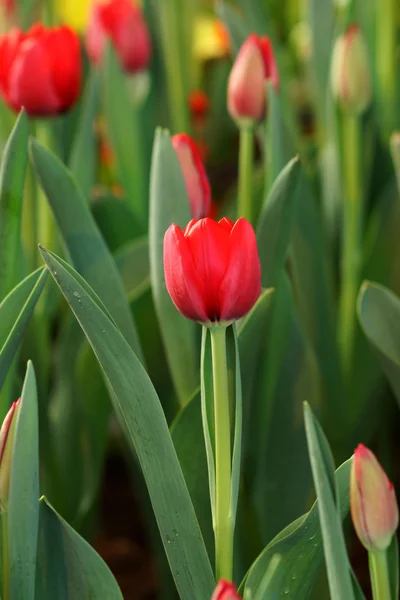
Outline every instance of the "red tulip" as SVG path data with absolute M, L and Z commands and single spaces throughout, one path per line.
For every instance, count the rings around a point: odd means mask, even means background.
M 7 507 L 8 501 L 10 480 L 11 468 L 12 453 L 15 434 L 16 423 L 21 402 L 21 397 L 18 401 L 13 403 L 6 416 L 1 427 L 0 434 L 0 504 L 3 508 Z
M 260 37 L 252 33 L 240 48 L 229 77 L 227 97 L 229 114 L 236 120 L 244 119 L 259 120 L 264 116 L 265 111 L 266 81 L 270 80 L 277 90 L 279 86 L 279 80 L 277 68 L 271 43 L 268 37 Z
M 261 292 L 261 271 L 256 239 L 252 226 L 242 217 L 235 224 L 225 217 L 218 222 L 208 218 L 199 220 L 193 219 L 183 231 L 176 225 L 171 225 L 165 234 L 164 243 L 164 267 L 166 286 L 172 300 L 179 311 L 187 318 L 209 325 L 217 323 L 228 324 L 244 316 L 256 302 Z
M 0 38 L 0 92 L 7 104 L 18 112 L 23 106 L 29 115 L 38 117 L 58 115 L 68 110 L 75 102 L 80 92 L 81 80 L 81 59 L 79 37 L 68 27 L 45 28 L 41 24 L 33 26 L 26 34 L 18 29 L 14 29 Z
M 237 593 L 234 585 L 230 582 L 221 579 L 218 583 L 212 596 L 210 600 L 241 600 L 240 596 Z
M 134 73 L 146 69 L 150 59 L 151 47 L 148 29 L 140 9 L 129 0 L 110 0 L 105 3 L 94 2 L 91 19 L 86 35 L 86 44 L 89 57 L 95 64 L 101 60 L 105 46 L 106 36 L 110 37 L 125 71 L 129 73 Z
M 182 171 L 185 182 L 193 218 L 201 218 L 207 215 L 211 201 L 211 190 L 207 175 L 196 144 L 187 134 L 177 134 L 172 137 L 171 141 L 177 155 Z
M 207 95 L 204 91 L 195 89 L 190 92 L 188 102 L 191 114 L 196 119 L 200 118 L 204 118 L 208 112 L 209 108 L 209 99 Z
M 352 520 L 358 537 L 362 543 L 368 550 L 377 551 L 382 551 L 387 549 L 398 526 L 399 516 L 395 492 L 392 484 L 373 453 L 361 443 L 354 454 L 351 472 L 350 493 L 350 504 Z

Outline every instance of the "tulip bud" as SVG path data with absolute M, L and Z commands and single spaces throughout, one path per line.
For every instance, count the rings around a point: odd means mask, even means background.
M 134 4 L 129 0 L 109 0 L 105 3 L 95 2 L 92 8 L 92 12 L 89 26 L 86 32 L 86 46 L 90 60 L 94 63 L 100 62 L 105 48 L 106 39 L 109 35 L 119 57 L 123 69 L 128 73 L 135 73 L 146 69 L 150 60 L 151 50 L 150 38 L 146 22 L 138 6 Z
M 372 85 L 368 53 L 366 45 L 359 26 L 352 24 L 343 35 L 336 40 L 333 52 L 331 66 L 331 86 L 333 95 L 344 110 L 357 115 L 365 111 L 371 103 L 372 93 Z
M 13 403 L 4 420 L 0 432 L 0 506 L 6 510 L 8 503 L 12 454 L 16 425 L 21 399 L 17 400 L 19 401 Z
M 355 451 L 351 471 L 350 496 L 350 504 L 352 520 L 358 537 L 368 551 L 383 551 L 387 549 L 398 526 L 398 508 L 394 488 L 375 456 L 368 448 L 360 444 Z
M 271 81 L 276 90 L 279 86 L 279 79 L 271 41 L 266 37 L 259 38 L 256 34 L 251 34 L 240 48 L 229 77 L 227 97 L 228 103 L 228 110 L 233 119 L 237 120 L 248 119 L 256 121 L 261 119 L 265 113 L 266 92 L 265 81 Z
M 24 107 L 29 116 L 39 117 L 48 116 L 54 116 L 63 113 L 72 107 L 79 95 L 81 83 L 81 58 L 79 38 L 69 27 L 46 28 L 41 25 L 35 25 L 26 33 L 16 28 L 0 38 L 0 92 L 6 103 L 13 109 L 18 112 Z
M 205 117 L 209 109 L 209 101 L 208 97 L 206 93 L 200 90 L 192 90 L 189 96 L 188 102 L 191 114 L 195 119 L 201 118 Z
M 261 292 L 261 270 L 255 234 L 249 222 L 241 217 L 235 224 L 225 217 L 218 222 L 208 218 L 198 220 L 194 218 L 183 231 L 177 225 L 171 225 L 165 234 L 164 243 L 164 268 L 166 287 L 176 308 L 186 317 L 208 326 L 215 324 L 227 325 L 247 314 L 256 302 Z
M 193 218 L 202 218 L 207 215 L 210 207 L 211 199 L 211 190 L 205 169 L 195 142 L 186 134 L 177 134 L 172 137 L 171 141 L 177 155 L 185 182 Z
M 230 582 L 221 579 L 218 583 L 212 596 L 210 600 L 241 600 L 240 596 L 237 594 L 235 586 Z

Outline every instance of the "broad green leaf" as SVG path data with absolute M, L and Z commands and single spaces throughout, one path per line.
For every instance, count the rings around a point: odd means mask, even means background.
M 83 105 L 78 126 L 76 131 L 70 159 L 70 169 L 76 181 L 86 198 L 89 199 L 95 181 L 96 171 L 96 141 L 94 133 L 95 118 L 97 114 L 99 102 L 99 82 L 98 71 L 93 68 L 87 83 L 83 100 Z
M 10 598 L 20 598 L 26 600 L 34 600 L 35 592 L 36 559 L 39 519 L 38 509 L 39 491 L 39 451 L 38 428 L 38 412 L 36 383 L 33 365 L 29 361 L 22 391 L 20 408 L 17 419 L 11 465 L 8 512 L 9 583 Z
M 316 421 L 308 404 L 305 404 L 304 413 L 307 440 L 313 477 L 318 499 L 318 510 L 330 593 L 333 598 L 348 600 L 354 599 L 350 567 L 339 513 L 336 501 L 334 474 L 332 466 L 333 462 L 328 445 Z
M 253 597 L 259 588 L 274 555 L 279 555 L 281 559 L 277 568 L 272 587 L 268 589 L 268 594 L 278 593 L 288 600 L 308 600 L 313 589 L 318 579 L 323 563 L 322 539 L 318 513 L 318 499 L 307 514 L 290 525 L 278 534 L 267 546 L 253 564 L 241 585 L 241 590 Z M 345 518 L 349 510 L 349 490 L 351 459 L 338 468 L 335 475 L 338 494 L 341 520 Z M 259 600 L 269 600 L 269 595 Z
M 323 225 L 319 216 L 315 201 L 304 173 L 301 174 L 299 186 L 299 196 L 292 231 L 291 263 L 297 304 L 310 341 L 316 355 L 321 375 L 321 383 L 323 390 L 322 419 L 331 436 L 337 436 L 338 423 L 343 423 L 348 409 L 348 403 L 344 392 L 337 346 L 334 313 L 332 287 L 327 268 L 327 250 L 323 236 Z
M 26 113 L 22 110 L 11 133 L 3 153 L 0 170 L 0 299 L 4 298 L 18 282 L 18 275 L 20 270 L 21 252 L 21 241 L 20 237 L 22 213 L 22 204 L 28 155 L 27 151 L 29 130 L 29 123 Z
M 290 158 L 286 131 L 283 120 L 280 94 L 274 87 L 270 81 L 266 87 L 267 102 L 268 108 L 268 117 L 265 124 L 266 130 L 266 137 L 264 151 L 266 158 L 265 162 L 266 170 L 266 177 L 268 182 L 267 191 L 271 190 L 274 183 Z
M 74 266 L 99 296 L 123 334 L 141 360 L 142 356 L 134 322 L 125 295 L 122 282 L 114 261 L 93 219 L 84 196 L 76 184 L 69 170 L 57 158 L 34 140 L 31 143 L 31 152 L 33 163 L 42 186 L 46 194 L 65 244 L 72 259 Z
M 53 254 L 42 248 L 43 258 L 74 313 L 100 362 L 109 386 L 113 393 L 113 402 L 130 435 L 130 444 L 134 447 L 141 466 L 172 573 L 182 600 L 201 600 L 211 595 L 214 584 L 214 578 L 193 507 L 158 397 L 143 367 L 126 341 L 99 306 L 79 283 L 72 269 L 67 270 Z
M 290 161 L 277 178 L 267 198 L 259 219 L 257 230 L 257 237 L 262 273 L 262 283 L 265 288 L 275 284 L 281 270 L 284 265 L 289 246 L 292 226 L 298 190 L 301 168 L 300 161 L 296 158 Z
M 40 501 L 40 525 L 38 551 L 38 571 L 36 581 L 36 600 L 75 600 L 79 598 L 83 600 L 122 600 L 123 596 L 113 575 L 107 565 L 95 551 L 52 507 L 44 497 Z
M 108 192 L 95 198 L 91 204 L 91 210 L 94 218 L 110 251 L 114 253 L 121 247 L 142 235 L 141 230 L 130 207 L 124 199 L 115 196 Z
M 117 170 L 120 182 L 125 192 L 127 201 L 140 225 L 144 228 L 147 216 L 147 196 L 145 172 L 142 156 L 141 131 L 141 123 L 138 108 L 133 105 L 133 100 L 129 96 L 126 78 L 122 70 L 115 52 L 110 43 L 106 51 L 103 78 L 103 88 L 104 108 L 107 124 L 107 132 L 113 149 L 115 153 Z
M 377 353 L 383 370 L 388 378 L 397 399 L 400 405 L 400 299 L 392 292 L 383 286 L 365 281 L 361 288 L 358 301 L 358 315 L 361 326 L 368 340 Z
M 136 298 L 145 288 L 149 286 L 150 282 L 149 249 L 147 237 L 142 237 L 121 247 L 114 255 L 115 260 L 123 281 L 126 293 L 130 302 Z
M 0 389 L 1 389 L 10 366 L 21 341 L 34 309 L 45 284 L 47 277 L 47 273 L 45 269 L 41 268 L 36 271 L 27 277 L 10 292 L 0 305 Z
M 165 286 L 163 258 L 163 242 L 165 233 L 169 226 L 173 223 L 183 228 L 191 219 L 188 197 L 180 166 L 167 131 L 157 130 L 154 143 L 151 174 L 150 197 L 149 246 L 150 254 L 150 272 L 153 295 L 168 362 L 176 389 L 181 405 L 186 403 L 198 385 L 198 359 L 196 354 L 194 337 L 196 325 L 182 316 L 174 306 Z

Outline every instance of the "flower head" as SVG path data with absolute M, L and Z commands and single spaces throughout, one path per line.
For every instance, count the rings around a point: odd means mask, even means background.
M 174 224 L 167 230 L 164 240 L 164 267 L 166 286 L 172 300 L 179 311 L 187 318 L 209 325 L 221 323 L 228 324 L 248 313 L 257 300 L 261 292 L 261 271 L 255 234 L 249 222 L 242 217 L 235 223 L 226 218 L 217 222 L 207 218 L 198 220 L 194 218 L 183 231 Z
M 21 398 L 17 401 L 13 403 L 6 416 L 1 427 L 0 434 L 0 504 L 3 508 L 7 507 L 8 502 L 10 479 L 12 453 L 15 431 L 16 423 L 21 401 Z
M 16 28 L 0 38 L 0 92 L 7 104 L 16 111 L 20 111 L 23 106 L 29 115 L 39 117 L 57 115 L 69 110 L 78 98 L 81 85 L 81 61 L 80 46 L 78 36 L 68 27 L 46 28 L 40 24 L 34 26 L 26 33 Z
M 240 48 L 229 77 L 227 97 L 229 112 L 233 119 L 238 120 L 244 119 L 259 120 L 264 117 L 266 105 L 266 94 L 265 81 L 271 81 L 275 88 L 279 88 L 279 78 L 272 46 L 269 38 L 251 34 Z
M 86 34 L 86 44 L 89 57 L 95 64 L 101 60 L 104 50 L 107 36 L 110 37 L 118 55 L 123 68 L 127 73 L 135 73 L 146 69 L 150 60 L 151 52 L 150 38 L 147 26 L 140 8 L 129 0 L 109 0 L 105 3 L 95 2 L 92 9 L 91 19 Z
M 360 444 L 355 451 L 351 470 L 350 503 L 352 520 L 358 537 L 364 546 L 369 550 L 385 550 L 389 545 L 398 525 L 398 508 L 394 488 L 375 456 L 368 448 Z
M 192 216 L 195 218 L 201 218 L 207 215 L 211 201 L 211 190 L 207 175 L 196 144 L 192 138 L 186 134 L 176 134 L 170 139 L 177 155 L 185 182 L 191 209 Z
M 235 586 L 231 582 L 221 579 L 218 583 L 212 596 L 210 600 L 241 600 L 240 596 L 237 594 Z

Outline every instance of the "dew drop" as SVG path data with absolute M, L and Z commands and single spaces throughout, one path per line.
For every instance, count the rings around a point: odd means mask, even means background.
M 79 292 L 78 291 L 74 291 L 73 294 L 75 297 L 79 298 L 80 296 Z
M 316 536 L 315 532 L 309 539 L 309 541 L 313 540 Z
M 285 587 L 284 593 L 286 596 L 289 592 L 291 590 L 287 587 L 286 589 Z
M 171 540 L 169 536 L 167 534 L 166 539 L 167 543 L 170 544 L 171 542 Z

